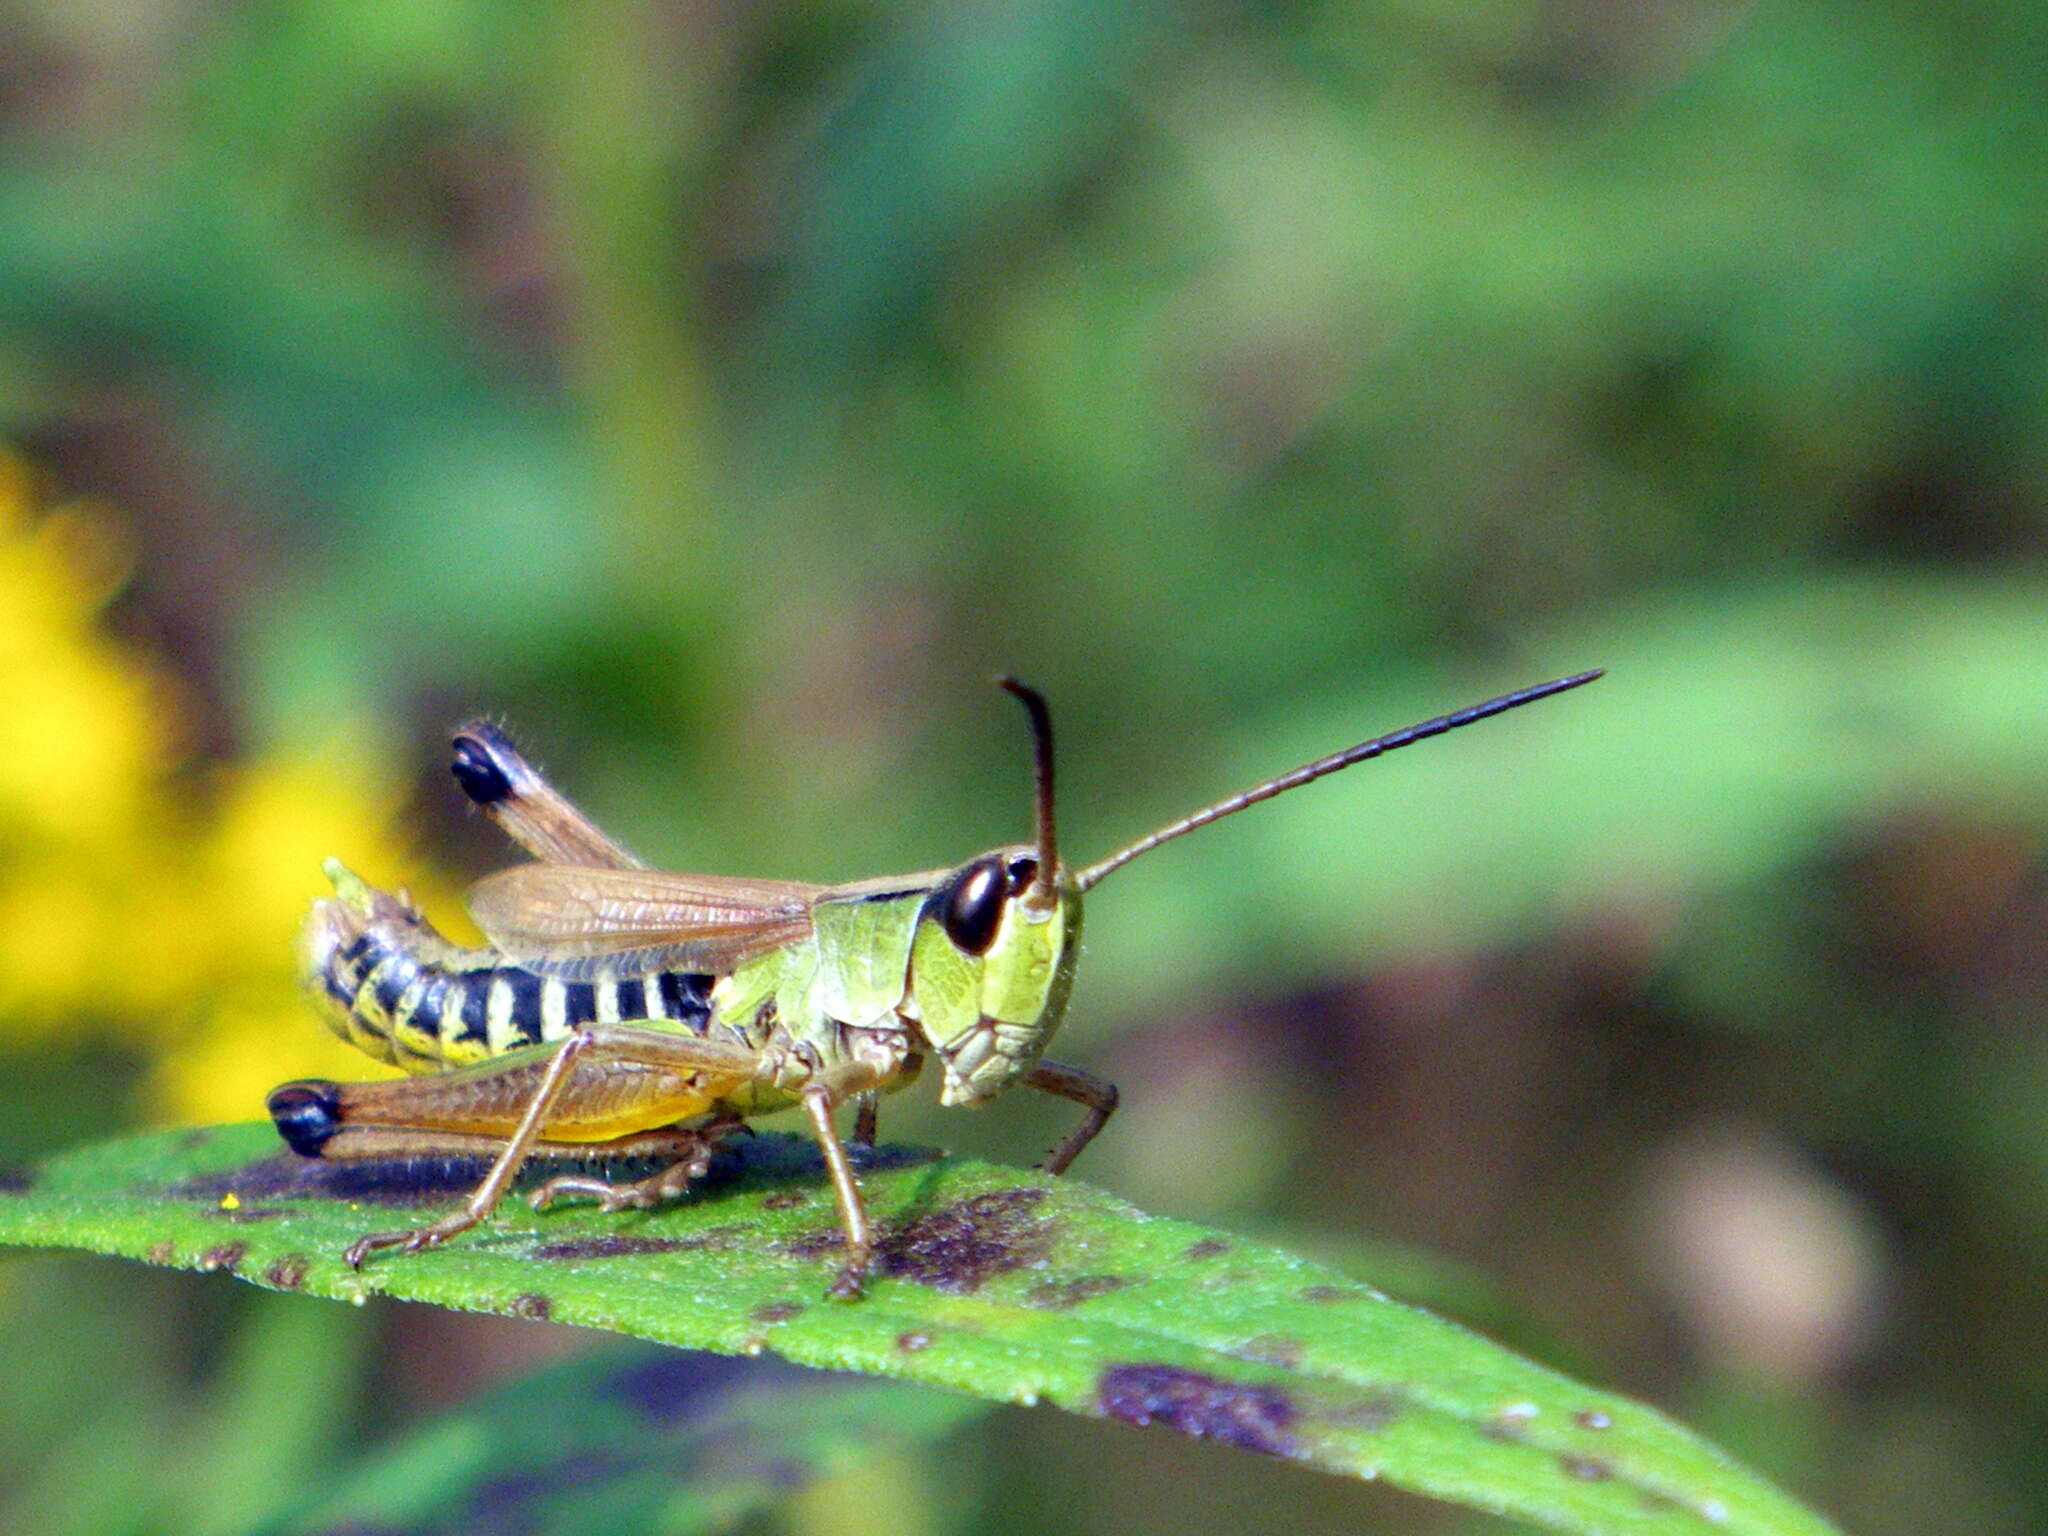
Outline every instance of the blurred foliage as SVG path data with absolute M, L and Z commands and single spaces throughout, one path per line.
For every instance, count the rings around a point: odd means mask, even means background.
M 473 1536 L 476 1532 L 614 1530 L 659 1536 L 726 1531 L 748 1516 L 789 1505 L 800 1493 L 821 1516 L 850 1531 L 920 1534 L 940 1530 L 954 1500 L 902 1454 L 944 1439 L 982 1411 L 972 1400 L 901 1386 L 661 1352 L 612 1348 L 542 1372 L 443 1417 L 309 1495 L 295 1490 L 276 1499 L 294 1512 L 263 1524 L 266 1535 L 400 1529 L 423 1536 Z
M 356 1067 L 289 996 L 288 936 L 330 853 L 450 917 L 456 885 L 504 858 L 445 788 L 440 730 L 472 709 L 502 710 L 578 798 L 658 863 L 830 880 L 947 863 L 1026 824 L 1024 743 L 989 673 L 1028 675 L 1059 711 L 1067 841 L 1086 854 L 1290 761 L 1537 677 L 1604 663 L 1600 687 L 1400 756 L 1164 852 L 1103 888 L 1065 1050 L 1118 1079 L 1127 1105 L 1083 1171 L 1146 1205 L 1252 1228 L 1418 1295 L 1483 1298 L 1490 1322 L 1694 1421 L 1860 1532 L 2036 1532 L 2048 1519 L 2048 1373 L 2035 1339 L 2048 1292 L 2048 813 L 2042 620 L 2048 524 L 2047 12 L 2013 0 L 1965 6 L 1381 4 L 571 5 L 54 0 L 0 5 L 0 433 L 20 451 L 0 488 L 0 1158 L 140 1122 L 249 1116 L 272 1081 Z M 1420 1527 L 1432 1517 L 1398 1501 L 1015 1414 L 989 1454 L 977 1530 Z M 20 1379 L 190 1416 L 210 1399 L 192 1357 L 291 1348 L 257 1308 L 65 1266 L 65 1295 L 125 1340 L 152 1307 L 186 1330 L 174 1346 L 92 1348 L 16 1265 L 0 1281 Z M 525 1348 L 392 1313 L 346 1362 L 380 1401 L 421 1413 Z M 69 1488 L 118 1488 L 179 1447 L 78 1432 L 26 1393 L 0 1396 L 0 1448 L 63 1443 Z M 907 1107 L 890 1131 L 1028 1158 L 1059 1121 L 1009 1101 L 976 1120 Z M 285 1415 L 265 1456 L 307 1467 Z

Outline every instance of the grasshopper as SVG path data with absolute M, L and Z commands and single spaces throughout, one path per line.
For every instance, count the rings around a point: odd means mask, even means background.
M 293 1081 L 270 1093 L 267 1107 L 286 1144 L 301 1156 L 346 1159 L 461 1153 L 490 1157 L 488 1170 L 464 1207 L 426 1226 L 363 1236 L 344 1255 L 353 1268 L 381 1249 L 429 1249 L 487 1220 L 528 1160 L 626 1156 L 659 1160 L 661 1172 L 627 1183 L 574 1174 L 550 1178 L 529 1197 L 538 1210 L 567 1195 L 592 1198 L 606 1211 L 673 1200 L 704 1172 L 716 1144 L 752 1116 L 797 1106 L 808 1116 L 835 1193 L 846 1242 L 832 1294 L 858 1296 L 877 1247 L 835 1113 L 856 1104 L 855 1143 L 873 1145 L 878 1094 L 906 1087 L 933 1058 L 943 1106 L 979 1106 L 1017 1083 L 1072 1101 L 1085 1113 L 1042 1166 L 1062 1174 L 1116 1110 L 1118 1090 L 1095 1074 L 1042 1057 L 1065 1014 L 1077 959 L 1083 896 L 1109 874 L 1167 841 L 1356 763 L 1595 680 L 1594 670 L 1532 687 L 1344 748 L 1189 814 L 1076 871 L 1060 860 L 1055 831 L 1052 727 L 1043 696 L 1011 677 L 999 680 L 1027 709 L 1035 745 L 1035 840 L 997 848 L 955 868 L 833 886 L 650 870 L 576 810 L 491 723 L 470 722 L 454 735 L 452 771 L 461 791 L 534 859 L 473 885 L 468 904 L 490 947 L 460 947 L 439 934 L 407 897 L 376 891 L 333 860 L 325 866 L 337 895 L 314 905 L 301 946 L 303 977 L 336 1034 L 412 1076 L 373 1084 Z

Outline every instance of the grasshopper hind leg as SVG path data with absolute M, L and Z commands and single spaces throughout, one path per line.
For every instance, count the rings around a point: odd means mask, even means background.
M 350 1268 L 358 1270 L 372 1253 L 389 1247 L 408 1253 L 434 1247 L 482 1223 L 495 1210 L 538 1139 L 543 1121 L 566 1083 L 576 1059 L 591 1043 L 590 1034 L 580 1031 L 568 1035 L 549 1060 L 543 1077 L 518 1127 L 468 1202 L 458 1211 L 426 1226 L 394 1232 L 370 1234 L 359 1239 L 346 1250 L 343 1258 Z
M 353 1268 L 384 1248 L 410 1252 L 433 1247 L 480 1224 L 497 1208 L 524 1164 L 533 1157 L 665 1155 L 675 1164 L 639 1187 L 617 1191 L 627 1203 L 649 1202 L 686 1185 L 714 1142 L 738 1123 L 716 1108 L 755 1076 L 760 1054 L 742 1046 L 621 1024 L 596 1023 L 573 1031 L 547 1052 L 522 1052 L 463 1068 L 377 1084 L 289 1083 L 272 1092 L 268 1105 L 282 1137 L 301 1156 L 343 1160 L 458 1152 L 491 1156 L 490 1169 L 461 1210 L 423 1227 L 365 1236 L 344 1255 Z M 561 1192 L 597 1193 L 589 1184 Z

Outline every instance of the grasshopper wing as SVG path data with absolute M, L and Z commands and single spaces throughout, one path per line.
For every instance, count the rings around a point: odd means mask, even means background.
M 478 882 L 469 893 L 470 912 L 493 945 L 522 966 L 570 980 L 622 978 L 674 970 L 724 975 L 746 960 L 806 936 L 811 930 L 811 905 L 824 888 L 800 883 L 691 875 L 636 869 L 533 863 L 498 872 Z

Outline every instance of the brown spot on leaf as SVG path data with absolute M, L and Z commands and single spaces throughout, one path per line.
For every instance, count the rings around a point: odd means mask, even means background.
M 802 1314 L 805 1310 L 804 1304 L 795 1302 L 778 1302 L 764 1305 L 753 1310 L 750 1315 L 753 1320 L 765 1323 L 779 1323 L 788 1321 Z
M 1559 1457 L 1559 1465 L 1568 1476 L 1585 1481 L 1605 1481 L 1615 1476 L 1611 1464 L 1597 1458 L 1565 1455 Z
M 1295 1408 L 1287 1395 L 1277 1389 L 1226 1382 L 1203 1374 L 1162 1364 L 1129 1364 L 1110 1367 L 1098 1379 L 1097 1404 L 1105 1415 L 1140 1427 L 1156 1423 L 1191 1436 L 1215 1439 L 1236 1447 L 1281 1456 L 1291 1451 Z
M 774 1193 L 764 1198 L 761 1203 L 765 1209 L 778 1210 L 797 1208 L 809 1204 L 809 1197 L 801 1191 L 790 1190 Z
M 551 1317 L 552 1303 L 548 1296 L 534 1291 L 517 1295 L 507 1307 L 508 1316 L 537 1321 L 546 1321 Z
M 180 1137 L 176 1143 L 177 1149 L 182 1152 L 194 1151 L 204 1147 L 213 1139 L 214 1131 L 208 1126 L 190 1130 Z
M 1313 1285 L 1304 1288 L 1299 1294 L 1301 1299 L 1320 1304 L 1335 1303 L 1355 1299 L 1365 1293 L 1337 1286 L 1325 1285 Z
M 1275 1334 L 1256 1335 L 1247 1340 L 1233 1353 L 1245 1359 L 1292 1369 L 1299 1364 L 1304 1348 L 1297 1339 Z
M 1230 1251 L 1230 1244 L 1226 1241 L 1216 1238 L 1205 1238 L 1193 1244 L 1184 1251 L 1183 1258 L 1197 1261 L 1217 1257 Z
M 1318 1417 L 1329 1424 L 1369 1432 L 1382 1430 L 1399 1417 L 1406 1403 L 1398 1393 L 1383 1390 L 1355 1400 L 1334 1402 L 1318 1410 Z
M 997 1191 L 963 1200 L 922 1215 L 886 1236 L 878 1246 L 878 1266 L 884 1274 L 905 1278 L 950 1293 L 972 1293 L 993 1276 L 1023 1268 L 1044 1258 L 1050 1246 L 1051 1229 L 1035 1215 L 1047 1193 L 1044 1189 L 1022 1188 Z
M 896 1342 L 900 1350 L 912 1353 L 920 1352 L 930 1347 L 932 1340 L 929 1335 L 921 1332 L 913 1331 L 900 1334 Z
M 218 1246 L 204 1251 L 199 1258 L 198 1267 L 202 1272 L 221 1272 L 234 1273 L 247 1253 L 247 1244 L 238 1242 Z
M 1580 1410 L 1573 1415 L 1574 1421 L 1581 1428 L 1594 1431 L 1602 1431 L 1612 1427 L 1612 1419 L 1607 1413 L 1597 1410 Z
M 877 1273 L 907 1279 L 950 1294 L 972 1294 L 989 1278 L 1040 1262 L 1051 1246 L 1052 1227 L 1034 1214 L 1048 1192 L 1034 1187 L 993 1191 L 946 1205 L 884 1231 L 878 1238 L 875 1266 Z M 841 1249 L 844 1234 L 835 1226 L 799 1236 L 785 1245 L 784 1251 L 797 1258 L 813 1259 Z
M 311 1263 L 304 1255 L 292 1254 L 281 1258 L 268 1266 L 264 1273 L 267 1282 L 280 1289 L 295 1290 L 302 1286 Z
M 148 1249 L 145 1256 L 148 1262 L 167 1267 L 176 1263 L 176 1248 L 169 1240 L 155 1244 Z
M 1111 1274 L 1082 1275 L 1064 1280 L 1046 1280 L 1033 1285 L 1024 1297 L 1025 1305 L 1035 1308 L 1064 1310 L 1094 1298 L 1122 1289 L 1131 1282 L 1121 1276 Z

